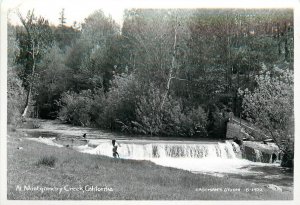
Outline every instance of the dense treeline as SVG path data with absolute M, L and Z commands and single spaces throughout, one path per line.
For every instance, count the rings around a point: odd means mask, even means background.
M 224 137 L 228 111 L 244 118 L 249 117 L 241 90 L 255 91 L 259 85 L 255 76 L 264 75 L 267 71 L 276 76 L 275 68 L 292 72 L 293 68 L 293 10 L 249 10 L 203 9 L 187 10 L 131 9 L 125 11 L 123 25 L 116 24 L 111 17 L 106 17 L 102 11 L 97 11 L 87 17 L 81 27 L 76 26 L 70 27 L 63 25 L 64 21 L 58 26 L 52 26 L 43 17 L 36 17 L 32 11 L 25 17 L 20 16 L 22 26 L 8 27 L 9 33 L 9 96 L 8 119 L 10 123 L 19 118 L 14 115 L 54 119 L 58 118 L 66 122 L 83 126 L 91 126 L 133 133 L 195 137 Z

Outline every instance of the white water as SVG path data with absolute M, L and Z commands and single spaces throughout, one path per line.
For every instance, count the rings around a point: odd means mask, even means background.
M 55 138 L 46 138 L 40 137 L 38 138 L 26 138 L 33 141 L 35 141 L 39 142 L 49 145 L 59 147 L 65 147 L 62 145 L 54 142 Z
M 240 157 L 241 153 L 239 147 L 236 143 L 227 141 L 228 142 L 198 143 L 193 144 L 191 143 L 187 144 L 170 142 L 158 143 L 141 144 L 137 143 L 122 143 L 118 148 L 118 152 L 121 158 L 143 160 L 147 160 L 155 158 L 190 158 L 194 158 L 203 159 L 201 158 L 214 159 L 218 158 L 227 159 L 231 159 L 235 158 Z M 99 155 L 112 156 L 112 146 L 111 141 L 106 141 L 99 144 L 96 148 L 92 149 L 83 149 L 88 147 L 88 145 L 80 146 L 78 147 L 82 152 Z
M 257 162 L 252 162 L 241 158 L 241 151 L 238 145 L 232 141 L 220 142 L 189 142 L 185 143 L 177 141 L 172 141 L 152 142 L 147 140 L 133 141 L 136 143 L 133 143 L 129 140 L 118 140 L 119 144 L 117 149 L 121 159 L 146 160 L 154 162 L 156 164 L 168 167 L 172 167 L 186 170 L 194 172 L 198 172 L 220 176 L 227 173 L 234 174 L 248 175 L 261 174 L 261 172 L 256 172 L 249 169 L 249 166 L 279 166 L 275 164 L 269 164 Z M 112 157 L 112 147 L 111 140 L 105 140 L 90 140 L 88 144 L 79 146 L 71 146 L 76 150 L 83 153 Z M 38 138 L 27 138 L 29 139 L 53 146 L 62 147 L 64 146 L 57 143 L 54 138 L 44 138 L 40 137 Z M 259 158 L 261 154 L 257 153 L 257 157 Z
M 186 170 L 194 172 L 198 172 L 220 176 L 226 173 L 248 175 L 261 174 L 261 172 L 250 171 L 249 166 L 278 166 L 276 165 L 249 161 L 241 158 L 241 151 L 238 145 L 232 141 L 220 142 L 190 142 L 186 144 L 179 142 L 166 141 L 157 143 L 153 142 L 148 144 L 139 143 L 121 142 L 121 146 L 118 146 L 118 152 L 121 158 L 139 160 L 148 160 L 153 162 L 156 164 L 168 167 L 172 167 Z M 90 141 L 90 145 L 94 145 L 99 144 L 94 149 L 87 145 L 75 147 L 75 149 L 81 152 L 86 153 L 105 156 L 112 157 L 112 145 L 110 140 L 102 140 L 98 141 Z

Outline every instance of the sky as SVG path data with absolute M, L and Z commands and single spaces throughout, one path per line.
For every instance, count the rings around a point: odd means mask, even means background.
M 42 16 L 49 20 L 50 23 L 57 25 L 59 22 L 60 12 L 64 7 L 64 11 L 67 25 L 72 25 L 74 21 L 81 23 L 86 18 L 96 10 L 102 9 L 106 15 L 111 15 L 116 22 L 120 24 L 122 23 L 124 6 L 123 4 L 112 4 L 116 1 L 108 1 L 104 3 L 104 1 L 88 0 L 77 0 L 75 1 L 65 0 L 9 0 L 8 7 L 8 20 L 13 24 L 18 24 L 19 20 L 15 13 L 19 10 L 22 15 L 25 17 L 28 11 L 34 9 L 35 14 L 38 16 Z
M 120 25 L 123 23 L 123 11 L 127 8 L 179 8 L 203 8 L 237 7 L 241 8 L 248 7 L 256 8 L 263 7 L 288 7 L 298 0 L 242 0 L 183 0 L 112 0 L 1 0 L 6 3 L 6 5 L 8 12 L 8 20 L 13 24 L 19 24 L 19 20 L 16 14 L 18 9 L 24 17 L 28 11 L 34 9 L 36 15 L 45 17 L 50 23 L 55 25 L 59 24 L 59 14 L 63 8 L 65 9 L 66 25 L 73 25 L 74 21 L 81 23 L 94 11 L 98 9 L 102 9 L 106 15 L 111 15 L 114 20 Z

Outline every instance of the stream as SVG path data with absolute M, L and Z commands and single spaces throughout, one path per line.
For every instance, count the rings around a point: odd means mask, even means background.
M 231 140 L 193 139 L 194 138 L 185 139 L 174 137 L 161 137 L 141 136 L 133 135 L 133 136 L 110 132 L 92 128 L 80 127 L 63 124 L 58 121 L 44 120 L 38 120 L 41 126 L 37 129 L 21 129 L 25 134 L 27 139 L 58 147 L 69 147 L 77 151 L 84 153 L 112 157 L 112 145 L 111 140 L 116 138 L 120 158 L 138 160 L 147 160 L 162 166 L 171 167 L 190 171 L 194 173 L 198 173 L 207 174 L 219 177 L 228 177 L 241 179 L 259 184 L 273 184 L 281 187 L 285 190 L 292 190 L 293 186 L 293 172 L 289 169 L 280 167 L 279 162 L 271 163 L 266 163 L 250 161 L 242 157 L 242 152 L 239 146 Z M 85 133 L 87 134 L 86 140 L 81 136 Z

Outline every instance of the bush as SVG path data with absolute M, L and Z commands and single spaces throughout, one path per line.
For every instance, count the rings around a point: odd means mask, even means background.
M 96 126 L 101 128 L 123 130 L 131 131 L 130 125 L 135 116 L 135 106 L 137 97 L 138 87 L 133 75 L 126 75 L 124 74 L 119 76 L 115 76 L 115 79 L 111 82 L 112 86 L 109 92 L 105 96 L 103 89 L 88 90 L 84 90 L 79 93 L 72 92 L 70 91 L 63 93 L 59 104 L 61 108 L 59 114 L 59 119 L 74 125 L 87 126 Z
M 104 119 L 103 120 L 103 115 L 106 104 L 106 98 L 103 89 L 97 89 L 93 91 L 93 95 L 91 100 L 90 101 L 91 105 L 88 107 L 90 107 L 90 111 L 89 112 L 91 124 L 96 125 L 94 126 L 103 127 L 101 126 Z
M 294 151 L 286 151 L 283 155 L 281 162 L 281 166 L 284 167 L 293 168 L 294 166 Z
M 151 84 L 140 86 L 142 83 L 137 81 L 134 74 L 122 74 L 115 77 L 111 83 L 112 85 L 108 93 L 104 94 L 103 90 L 86 90 L 79 93 L 69 92 L 64 93 L 60 102 L 62 108 L 59 113 L 59 118 L 64 121 L 77 125 L 84 126 L 90 126 L 94 125 L 98 127 L 106 129 L 119 130 L 125 132 L 147 134 L 154 135 L 177 136 L 192 136 L 207 137 L 206 127 L 207 121 L 207 116 L 203 109 L 199 106 L 194 108 L 190 107 L 183 109 L 183 105 L 181 101 L 174 98 L 170 95 L 167 97 L 162 106 L 163 94 L 160 89 Z
M 121 75 L 115 76 L 114 80 L 111 82 L 112 86 L 108 93 L 104 103 L 105 105 L 103 109 L 103 114 L 99 114 L 96 122 L 98 126 L 105 128 L 114 129 L 130 132 L 132 132 L 131 123 L 135 118 L 135 113 L 136 103 L 141 89 L 138 85 L 139 82 L 136 80 L 134 74 L 127 75 L 126 73 Z
M 182 104 L 180 100 L 175 99 L 170 95 L 166 98 L 164 103 L 162 107 L 163 95 L 160 90 L 152 85 L 145 94 L 140 97 L 137 107 L 136 112 L 136 118 L 138 126 L 136 128 L 137 131 L 142 133 L 146 132 L 147 134 L 154 135 L 186 136 L 192 136 L 196 135 L 201 136 L 206 136 L 206 115 L 204 111 L 201 107 L 196 108 L 192 108 L 188 110 L 184 110 Z
M 226 135 L 227 123 L 229 119 L 228 116 L 226 109 L 227 108 L 220 110 L 218 107 L 214 106 L 216 107 L 211 107 L 208 112 L 208 116 L 207 121 L 208 119 L 207 128 L 208 136 L 212 138 L 226 138 Z
M 17 125 L 21 123 L 21 117 L 22 109 L 24 108 L 25 104 L 25 100 L 26 96 L 24 88 L 22 86 L 22 82 L 12 68 L 8 68 L 8 73 L 7 80 L 8 78 L 7 91 L 7 122 L 10 124 Z
M 200 105 L 198 108 L 193 108 L 189 111 L 187 113 L 185 119 L 180 122 L 182 123 L 180 123 L 182 127 L 185 127 L 185 135 L 189 136 L 193 136 L 206 137 L 207 135 L 206 127 L 207 123 L 207 115 Z
M 161 131 L 163 128 L 163 117 L 164 119 L 163 113 L 160 109 L 160 105 L 161 101 L 160 96 L 161 95 L 158 89 L 149 89 L 148 92 L 141 96 L 138 103 L 136 110 L 136 119 L 140 126 L 135 129 L 139 132 L 146 132 L 147 134 L 154 135 L 158 135 Z
M 21 127 L 23 128 L 30 129 L 36 129 L 40 128 L 41 124 L 40 124 L 39 120 L 32 118 L 23 118 Z
M 66 122 L 73 124 L 73 125 L 88 126 L 92 125 L 92 116 L 95 112 L 91 109 L 93 109 L 92 105 L 94 105 L 94 99 L 93 94 L 91 90 L 84 90 L 79 93 L 77 93 L 70 91 L 63 93 L 62 97 L 60 101 L 60 106 L 62 107 L 59 113 L 59 119 Z
M 262 66 L 261 74 L 254 77 L 258 87 L 252 91 L 245 89 L 244 91 L 240 90 L 240 93 L 243 97 L 243 105 L 244 113 L 249 121 L 253 123 L 263 131 L 270 137 L 271 137 L 281 150 L 286 154 L 287 158 L 282 161 L 288 160 L 286 164 L 291 165 L 290 161 L 293 160 L 294 152 L 294 72 L 287 67 L 282 70 L 275 65 L 271 72 L 267 70 L 266 66 Z
M 45 156 L 41 158 L 41 160 L 40 158 L 36 164 L 38 166 L 45 166 L 54 167 L 57 160 L 57 158 L 53 156 Z
M 47 119 L 53 119 L 57 118 L 59 108 L 56 102 L 57 102 L 63 93 L 71 87 L 71 81 L 75 79 L 73 79 L 74 74 L 74 70 L 71 69 L 65 66 L 64 60 L 66 55 L 54 44 L 51 48 L 47 49 L 47 52 L 41 58 L 38 64 L 37 76 L 35 80 L 34 90 L 37 95 L 34 96 L 35 101 L 35 105 L 38 109 L 38 114 L 40 118 Z M 76 84 L 80 84 L 77 81 Z

